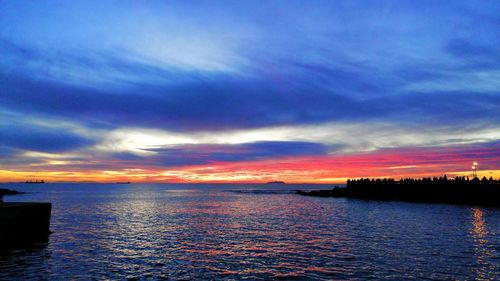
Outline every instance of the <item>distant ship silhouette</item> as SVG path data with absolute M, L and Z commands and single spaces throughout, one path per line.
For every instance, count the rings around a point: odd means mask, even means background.
M 43 180 L 39 180 L 41 181 L 35 180 L 28 180 L 24 182 L 27 184 L 43 184 L 46 182 Z
M 130 182 L 128 181 L 126 182 L 116 182 L 116 184 L 130 184 Z
M 271 182 L 267 182 L 267 184 L 287 184 L 283 181 L 269 181 Z

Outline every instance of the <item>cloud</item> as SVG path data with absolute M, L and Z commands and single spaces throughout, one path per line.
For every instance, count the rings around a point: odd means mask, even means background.
M 37 33 L 29 29 L 31 23 L 21 23 L 15 28 L 27 32 L 23 39 L 8 30 L 0 30 L 0 49 L 6 59 L 1 63 L 0 74 L 3 92 L 0 106 L 35 116 L 46 116 L 85 123 L 90 127 L 116 128 L 136 126 L 182 132 L 189 131 L 244 129 L 274 126 L 318 124 L 332 122 L 384 121 L 409 125 L 419 124 L 422 116 L 442 125 L 465 124 L 470 121 L 498 120 L 497 108 L 490 106 L 498 103 L 499 79 L 494 33 L 495 4 L 485 3 L 472 7 L 466 3 L 454 3 L 452 11 L 445 5 L 433 4 L 431 16 L 414 7 L 429 8 L 429 4 L 404 2 L 399 3 L 385 2 L 374 6 L 359 2 L 329 4 L 323 9 L 301 3 L 271 5 L 265 14 L 259 6 L 235 4 L 228 11 L 223 4 L 205 7 L 225 16 L 218 18 L 180 4 L 173 4 L 178 13 L 200 15 L 199 21 L 181 19 L 177 14 L 128 3 L 138 9 L 119 9 L 108 16 L 115 19 L 110 30 L 95 29 L 95 24 L 84 23 L 75 33 L 52 34 L 53 18 L 43 18 L 34 13 L 40 6 L 27 11 L 46 28 Z M 57 9 L 53 12 L 73 26 L 78 26 L 70 15 L 85 10 L 67 6 L 66 14 Z M 134 20 L 145 17 L 152 20 L 141 26 L 134 27 L 119 18 L 130 14 L 135 15 Z M 486 19 L 479 30 L 473 25 L 461 26 L 463 21 L 472 22 L 479 17 Z M 112 31 L 123 31 L 127 26 L 134 38 L 125 40 Z M 184 32 L 179 32 L 167 25 L 179 22 L 187 23 Z M 490 63 L 489 68 L 480 71 L 472 67 L 477 61 Z M 207 66 L 218 62 L 233 71 L 221 71 Z M 460 26 L 460 32 L 454 32 L 451 24 L 440 24 L 445 19 Z M 96 13 L 108 13 L 110 6 L 104 4 Z M 97 36 L 86 41 L 79 37 L 79 33 Z M 473 41 L 471 35 L 480 32 L 482 40 Z M 101 19 L 92 14 L 90 21 L 97 23 Z M 3 21 L 18 22 L 6 14 Z M 341 24 L 344 17 L 349 19 L 348 24 Z M 303 10 L 299 17 L 292 11 Z
M 477 69 L 485 68 L 489 68 L 500 69 L 500 47 L 499 47 L 491 42 L 484 44 L 479 43 L 476 41 L 465 39 L 460 39 L 456 38 L 450 40 L 445 47 L 445 51 L 457 58 L 457 59 L 465 61 L 469 67 L 473 67 Z
M 13 155 L 15 155 L 15 150 L 9 147 L 3 146 L 0 145 L 0 159 L 5 160 L 3 159 L 7 159 Z
M 278 159 L 284 157 L 289 157 L 309 155 L 322 155 L 326 154 L 328 150 L 326 146 L 318 143 L 303 142 L 269 141 L 263 141 L 259 142 L 238 144 L 215 144 L 181 145 L 165 148 L 147 149 L 155 153 L 153 156 L 146 157 L 147 162 L 151 162 L 157 165 L 166 167 L 171 166 L 181 166 L 207 164 L 221 162 L 253 161 L 267 159 Z M 122 160 L 124 156 L 119 156 Z
M 60 128 L 56 128 L 31 124 L 25 122 L 6 119 L 4 115 L 4 120 L 0 121 L 0 131 L 2 132 L 0 136 L 0 147 L 4 146 L 7 151 L 20 150 L 47 152 L 63 152 L 73 150 L 92 145 L 95 143 L 95 140 L 71 132 Z
M 146 85 L 128 90 L 118 92 L 79 88 L 61 84 L 37 81 L 2 75 L 4 93 L 0 97 L 1 105 L 20 112 L 49 116 L 86 123 L 90 126 L 102 126 L 110 128 L 133 126 L 165 129 L 175 131 L 223 130 L 242 128 L 250 128 L 294 124 L 314 124 L 335 121 L 357 121 L 386 120 L 395 123 L 416 123 L 423 116 L 427 118 L 439 118 L 441 123 L 460 122 L 487 119 L 499 120 L 498 108 L 493 105 L 499 104 L 500 96 L 489 93 L 459 91 L 423 92 L 412 92 L 365 98 L 361 100 L 320 87 L 297 87 L 291 91 L 287 91 L 261 80 L 242 80 L 230 77 L 220 77 L 215 81 L 206 79 L 180 85 L 150 86 Z
M 29 159 L 67 167 L 108 168 L 126 165 L 191 165 L 200 163 L 249 161 L 287 157 L 374 151 L 387 148 L 485 143 L 498 139 L 498 125 L 500 121 L 499 6 L 497 1 L 438 3 L 434 1 L 382 1 L 375 4 L 362 1 L 332 1 L 309 3 L 289 1 L 268 3 L 213 3 L 194 7 L 188 2 L 163 4 L 127 2 L 119 5 L 78 2 L 70 4 L 7 2 L 0 3 L 0 111 L 24 117 L 21 121 L 0 121 L 0 152 L 28 164 Z M 27 155 L 26 151 L 49 152 L 53 155 Z M 55 155 L 65 158 L 54 160 Z
M 422 120 L 427 117 L 422 116 L 421 124 L 410 126 L 403 126 L 389 122 L 372 122 L 368 124 L 361 122 L 333 122 L 321 124 L 305 125 L 295 125 L 221 131 L 175 132 L 155 129 L 133 128 L 122 128 L 102 134 L 102 141 L 95 145 L 95 149 L 101 153 L 108 152 L 128 152 L 140 155 L 151 155 L 149 149 L 163 147 L 189 145 L 228 145 L 252 143 L 269 141 L 286 142 L 303 142 L 320 143 L 326 146 L 330 152 L 354 152 L 371 151 L 384 148 L 419 146 L 442 146 L 488 142 L 500 138 L 498 127 L 494 122 L 486 121 L 477 123 L 444 125 L 433 124 L 434 119 Z
M 63 85 L 95 89 L 104 89 L 115 90 L 132 86 L 136 83 L 142 83 L 147 82 L 151 84 L 160 83 L 179 82 L 185 78 L 189 79 L 189 75 L 178 75 L 190 72 L 166 66 L 156 65 L 145 59 L 123 51 L 118 54 L 108 50 L 86 50 L 76 49 L 68 50 L 48 49 L 29 47 L 0 38 L 0 49 L 4 55 L 4 60 L 0 64 L 4 73 L 23 76 L 28 72 L 30 78 L 39 81 L 45 81 L 49 83 L 59 83 Z

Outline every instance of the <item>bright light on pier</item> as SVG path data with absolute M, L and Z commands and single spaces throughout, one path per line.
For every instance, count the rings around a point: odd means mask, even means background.
M 473 162 L 472 171 L 472 175 L 474 178 L 477 177 L 477 167 L 478 163 L 477 162 Z

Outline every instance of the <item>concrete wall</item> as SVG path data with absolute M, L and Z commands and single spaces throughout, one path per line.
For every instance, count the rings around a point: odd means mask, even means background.
M 29 239 L 28 240 L 46 237 L 50 234 L 50 222 L 52 203 L 0 203 L 0 245 L 17 241 Z

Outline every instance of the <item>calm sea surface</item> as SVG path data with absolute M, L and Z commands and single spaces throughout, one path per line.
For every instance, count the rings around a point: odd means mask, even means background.
M 391 279 L 395 280 L 420 279 L 473 279 L 500 280 L 500 209 L 449 205 L 369 201 L 346 199 L 302 197 L 288 190 L 310 188 L 329 188 L 325 186 L 272 185 L 160 185 L 46 184 L 42 185 L 2 184 L 0 186 L 31 192 L 25 195 L 5 197 L 5 201 L 49 201 L 53 203 L 50 238 L 48 243 L 32 249 L 18 250 L 0 254 L 0 280 L 37 280 L 168 279 L 179 280 L 202 279 L 291 279 L 322 280 Z

